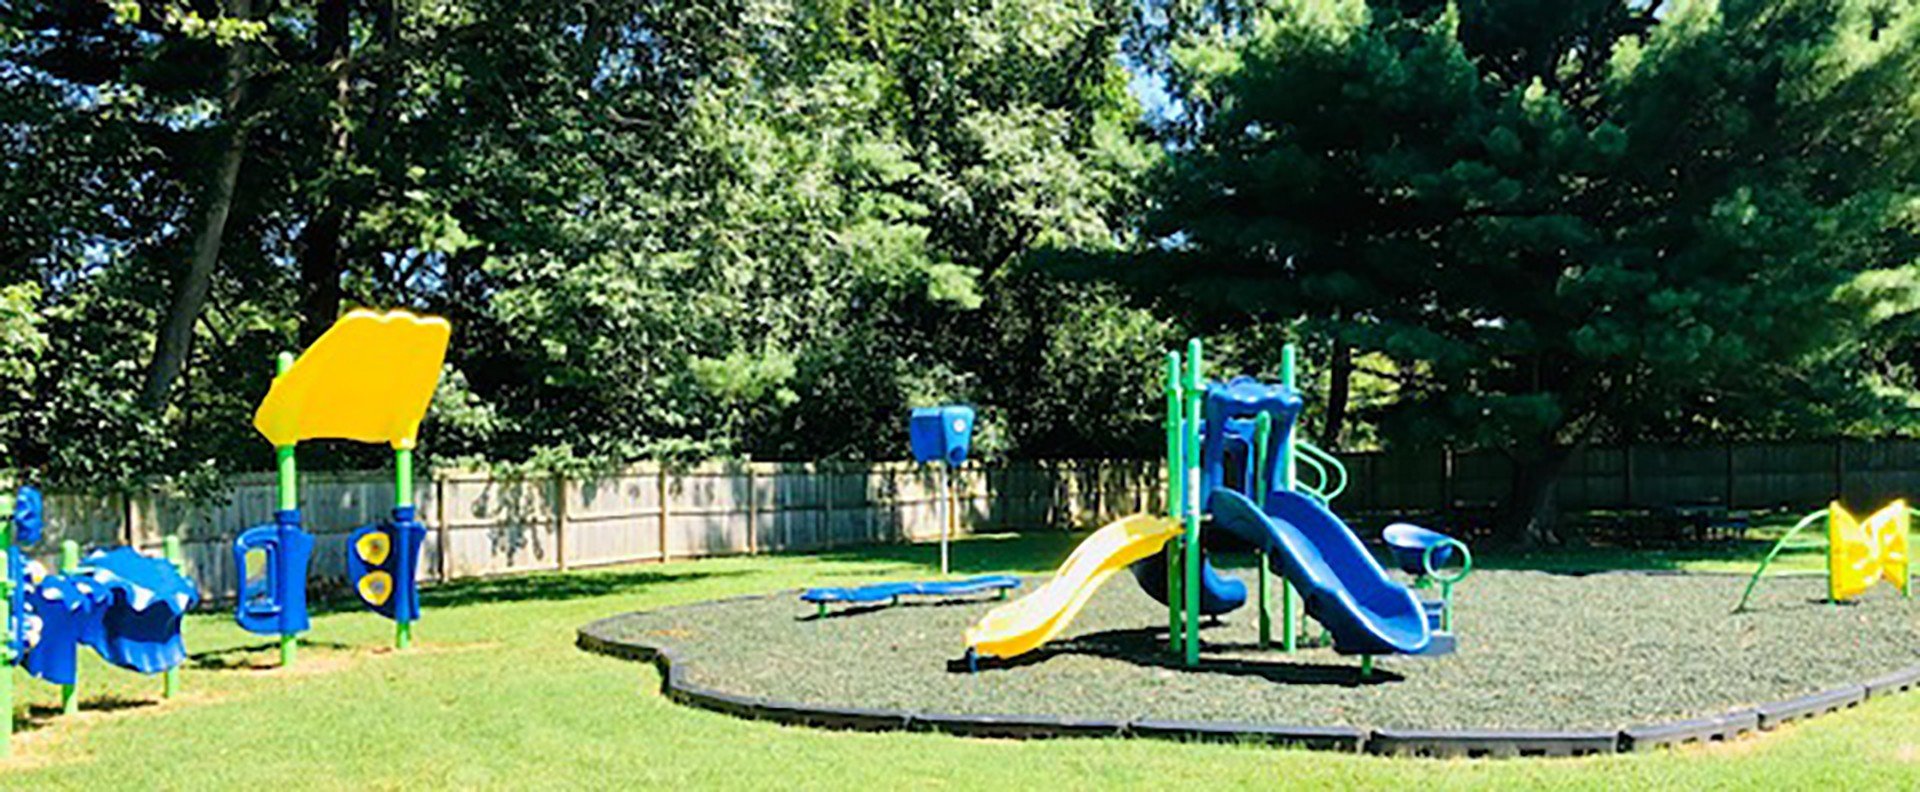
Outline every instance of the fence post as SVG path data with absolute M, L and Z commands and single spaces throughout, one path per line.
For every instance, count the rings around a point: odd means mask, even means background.
M 746 492 L 747 504 L 746 523 L 748 554 L 756 556 L 759 552 L 759 540 L 756 516 L 757 507 L 755 473 L 751 456 L 747 454 L 745 458 L 746 478 Z
M 1725 490 L 1724 505 L 1730 510 L 1734 508 L 1735 485 L 1736 476 L 1734 444 L 1730 441 L 1723 443 L 1725 454 Z
M 658 526 L 657 524 L 659 561 L 665 564 L 669 559 L 669 519 L 670 507 L 668 479 L 668 468 L 663 460 L 657 463 L 658 486 L 657 495 Z
M 1845 437 L 1836 437 L 1833 445 L 1834 463 L 1833 467 L 1834 475 L 1834 500 L 1843 500 L 1846 490 Z
M 820 464 L 814 465 L 816 476 L 815 481 L 821 492 L 823 516 L 822 521 L 822 543 L 825 549 L 832 549 L 835 545 L 834 520 L 834 481 L 829 462 L 825 463 L 829 468 L 823 471 Z
M 1634 503 L 1634 483 L 1635 473 L 1633 445 L 1630 441 L 1624 441 L 1622 445 L 1623 464 L 1622 475 L 1622 508 L 1632 509 Z
M 569 546 L 567 507 L 566 476 L 562 473 L 556 472 L 551 475 L 550 480 L 552 486 L 556 536 L 557 566 L 560 571 L 567 571 L 570 567 L 568 556 Z
M 451 563 L 450 530 L 446 516 L 446 498 L 445 477 L 442 471 L 436 470 L 432 472 L 433 479 L 436 522 L 436 532 L 438 536 L 439 578 L 442 583 L 449 582 L 452 578 Z

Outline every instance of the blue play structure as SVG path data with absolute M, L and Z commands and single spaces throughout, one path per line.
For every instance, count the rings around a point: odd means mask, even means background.
M 975 425 L 975 413 L 972 407 L 962 405 L 944 406 L 912 409 L 909 420 L 909 435 L 911 452 L 917 461 L 923 463 L 943 463 L 946 469 L 941 477 L 939 502 L 942 506 L 940 549 L 940 571 L 943 576 L 950 574 L 949 549 L 950 536 L 955 529 L 956 517 L 949 491 L 952 470 L 966 462 Z
M 1434 570 L 1444 566 L 1453 558 L 1455 545 L 1461 544 L 1445 534 L 1407 523 L 1394 523 L 1383 530 L 1382 537 L 1392 553 L 1396 566 L 1402 571 L 1417 578 L 1430 575 L 1429 563 Z
M 82 558 L 76 542 L 62 542 L 60 571 L 49 575 L 29 561 L 22 548 L 41 539 L 43 507 L 39 491 L 23 486 L 16 495 L 0 494 L 0 502 L 11 501 L 13 513 L 0 529 L 7 555 L 4 604 L 0 619 L 6 630 L 4 657 L 9 664 L 18 664 L 34 676 L 60 686 L 64 712 L 77 710 L 78 648 L 85 644 L 111 665 L 145 674 L 166 674 L 165 694 L 171 696 L 178 690 L 178 668 L 187 657 L 181 633 L 182 618 L 200 600 L 197 586 L 181 571 L 178 539 L 166 537 L 166 558 L 149 557 L 128 547 L 98 548 Z M 0 712 L 12 711 L 12 673 L 0 674 Z
M 1247 377 L 1181 386 L 1176 361 L 1170 364 L 1169 391 L 1173 412 L 1189 397 L 1200 426 L 1185 418 L 1169 430 L 1170 455 L 1191 454 L 1194 439 L 1199 445 L 1194 473 L 1198 501 L 1213 530 L 1202 533 L 1196 578 L 1191 556 L 1184 562 L 1198 601 L 1188 600 L 1189 613 L 1212 616 L 1232 611 L 1248 601 L 1247 585 L 1214 571 L 1205 554 L 1221 534 L 1258 550 L 1266 566 L 1285 582 L 1286 648 L 1293 646 L 1291 594 L 1298 591 L 1306 614 L 1324 627 L 1336 652 L 1363 657 L 1362 674 L 1370 672 L 1372 655 L 1441 655 L 1455 650 L 1450 617 L 1451 584 L 1465 578 L 1470 562 L 1465 545 L 1444 535 L 1409 525 L 1395 525 L 1385 537 L 1395 553 L 1396 565 L 1417 579 L 1414 588 L 1395 580 L 1327 504 L 1346 484 L 1338 462 L 1292 436 L 1304 402 L 1291 384 L 1292 353 L 1283 360 L 1283 383 L 1267 383 Z M 1166 551 L 1134 565 L 1133 570 L 1145 593 L 1172 606 L 1177 625 L 1182 592 L 1168 590 L 1181 581 L 1167 569 L 1171 559 L 1194 551 L 1175 542 Z M 1446 594 L 1441 601 L 1422 602 L 1413 591 L 1438 580 Z M 1261 576 L 1261 635 L 1267 641 L 1265 578 Z M 1301 484 L 1295 477 L 1302 468 L 1318 473 L 1319 486 Z M 1457 575 L 1445 576 L 1437 572 L 1457 555 L 1464 563 Z
M 358 528 L 349 535 L 347 559 L 348 575 L 354 590 L 365 605 L 379 614 L 400 623 L 418 622 L 420 615 L 417 576 L 420 549 L 426 537 L 425 527 L 416 519 L 415 506 L 393 508 L 390 519 Z
M 901 596 L 962 596 L 993 592 L 1003 597 L 1007 591 L 1018 587 L 1021 583 L 1017 577 L 1005 575 L 986 575 L 956 581 L 898 582 L 881 583 L 849 588 L 833 587 L 811 588 L 801 594 L 801 600 L 819 605 L 818 615 L 825 616 L 828 603 L 859 603 L 896 602 Z
M 968 454 L 975 421 L 974 408 L 962 405 L 945 406 L 913 409 L 910 416 L 909 427 L 911 451 L 918 462 L 941 462 L 956 467 L 964 463 Z
M 272 635 L 299 635 L 310 628 L 306 591 L 307 576 L 315 541 L 312 535 L 302 529 L 299 509 L 282 509 L 275 512 L 273 523 L 250 528 L 237 537 L 233 546 L 235 569 L 241 572 L 235 616 L 239 626 L 255 634 Z

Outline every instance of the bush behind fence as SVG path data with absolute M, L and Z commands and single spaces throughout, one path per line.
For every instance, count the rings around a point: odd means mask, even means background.
M 506 477 L 471 471 L 437 471 L 417 486 L 421 519 L 428 527 L 421 575 L 435 582 L 522 572 L 746 553 L 827 550 L 843 545 L 932 540 L 941 533 L 943 469 L 909 464 L 827 465 L 780 463 L 710 463 L 681 471 L 645 463 L 598 475 Z M 1850 441 L 1586 449 L 1572 457 L 1558 491 L 1558 504 L 1568 510 L 1653 507 L 1686 501 L 1719 501 L 1733 508 L 1817 506 L 1836 496 L 1863 507 L 1920 492 L 1920 440 Z M 111 495 L 56 490 L 48 494 L 48 536 L 32 550 L 49 561 L 65 538 L 88 547 L 125 543 L 156 553 L 167 533 L 180 534 L 190 570 L 208 598 L 232 597 L 235 581 L 230 546 L 240 530 L 269 521 L 275 501 L 270 474 L 234 476 L 221 503 L 209 507 L 155 493 Z M 1164 472 L 1157 460 L 1069 460 L 966 467 L 952 474 L 951 492 L 961 533 L 1084 526 L 1163 506 Z M 1342 511 L 1423 512 L 1495 501 L 1506 493 L 1512 465 L 1498 453 L 1433 450 L 1341 455 L 1354 479 L 1338 506 Z M 367 471 L 304 474 L 300 494 L 305 523 L 318 539 L 312 575 L 325 585 L 344 579 L 345 536 L 355 527 L 384 518 L 392 502 L 391 474 Z

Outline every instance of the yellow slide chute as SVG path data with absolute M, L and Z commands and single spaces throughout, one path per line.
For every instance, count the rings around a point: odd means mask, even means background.
M 1156 553 L 1183 530 L 1176 519 L 1162 516 L 1132 515 L 1101 528 L 1076 547 L 1051 580 L 1020 599 L 994 609 L 965 633 L 967 647 L 978 656 L 1007 658 L 1026 653 L 1049 641 L 1068 625 L 1100 586 L 1114 573 Z
M 420 424 L 438 383 L 451 331 L 447 320 L 398 310 L 384 313 L 358 308 L 346 314 L 309 347 L 288 370 L 276 377 L 254 416 L 254 427 L 276 447 L 289 446 L 306 439 L 339 439 L 388 444 L 397 449 L 412 448 Z
M 1910 510 L 1904 500 L 1897 500 L 1863 520 L 1857 519 L 1837 502 L 1829 506 L 1829 572 L 1830 598 L 1835 601 L 1846 601 L 1858 597 L 1882 579 L 1904 592 L 1908 592 Z

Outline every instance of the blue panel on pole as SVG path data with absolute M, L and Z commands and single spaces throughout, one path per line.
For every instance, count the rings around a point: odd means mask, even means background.
M 349 581 L 363 604 L 386 618 L 409 623 L 418 621 L 420 614 L 416 582 L 419 555 L 426 533 L 425 527 L 415 519 L 415 507 L 395 507 L 391 520 L 361 527 L 350 534 L 347 549 L 347 564 Z
M 276 511 L 274 524 L 253 527 L 236 538 L 233 548 L 236 572 L 239 578 L 235 617 L 241 627 L 256 634 L 291 635 L 307 631 L 310 625 L 307 604 L 306 587 L 310 562 L 315 540 L 312 535 L 302 530 L 300 513 L 297 509 Z
M 926 462 L 943 461 L 952 466 L 958 466 L 966 461 L 975 424 L 974 408 L 962 405 L 913 409 L 909 424 L 912 453 L 917 461 Z

